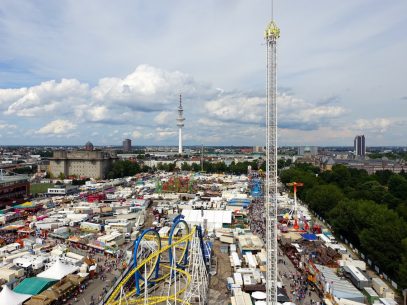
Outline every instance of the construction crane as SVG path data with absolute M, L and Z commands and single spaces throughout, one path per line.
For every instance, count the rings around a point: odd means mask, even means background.
M 267 47 L 267 91 L 266 114 L 266 178 L 265 197 L 266 219 L 266 240 L 267 262 L 266 283 L 267 305 L 277 305 L 277 257 L 278 253 L 277 234 L 277 93 L 276 70 L 277 63 L 276 54 L 276 48 L 277 40 L 280 36 L 280 30 L 274 21 L 272 16 L 271 21 L 266 28 L 264 35 Z
M 302 187 L 304 184 L 300 182 L 292 182 L 285 185 L 289 186 L 293 186 L 294 194 L 294 202 L 293 215 L 294 223 L 293 227 L 296 231 L 297 230 L 299 229 L 298 220 L 297 200 L 297 187 Z

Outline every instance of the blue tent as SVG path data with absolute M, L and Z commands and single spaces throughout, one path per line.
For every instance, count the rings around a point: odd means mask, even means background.
M 302 236 L 304 240 L 313 241 L 317 240 L 317 236 L 314 234 L 305 233 L 300 235 Z

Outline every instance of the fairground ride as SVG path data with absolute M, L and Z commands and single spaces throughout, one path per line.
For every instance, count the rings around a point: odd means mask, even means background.
M 190 227 L 180 214 L 174 220 L 167 240 L 162 239 L 156 230 L 150 229 L 145 230 L 134 243 L 133 266 L 114 289 L 105 303 L 110 305 L 133 304 L 179 304 L 186 305 L 193 304 L 202 305 L 207 304 L 208 283 L 207 258 L 209 252 L 203 240 L 201 226 Z

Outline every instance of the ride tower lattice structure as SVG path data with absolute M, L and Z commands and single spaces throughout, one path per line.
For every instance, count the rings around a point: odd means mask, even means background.
M 277 263 L 278 255 L 277 232 L 277 82 L 276 77 L 277 59 L 276 52 L 277 40 L 280 36 L 280 30 L 272 18 L 266 29 L 264 34 L 267 47 L 267 91 L 266 114 L 266 176 L 265 197 L 266 219 L 266 240 L 267 262 L 266 281 L 267 305 L 277 305 Z

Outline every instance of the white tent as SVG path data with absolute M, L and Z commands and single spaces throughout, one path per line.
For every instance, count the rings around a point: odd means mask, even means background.
M 21 305 L 23 302 L 31 297 L 31 295 L 17 293 L 11 290 L 7 285 L 3 285 L 3 289 L 0 293 L 0 305 Z
M 193 225 L 203 225 L 205 219 L 207 222 L 207 229 L 209 230 L 222 228 L 224 224 L 232 224 L 232 211 L 226 210 L 193 210 L 183 209 L 181 214 L 185 217 L 184 219 L 188 224 Z
M 252 293 L 252 297 L 257 300 L 265 300 L 267 298 L 267 294 L 263 292 L 259 291 L 256 291 Z
M 60 260 L 57 260 L 50 268 L 38 274 L 37 277 L 47 278 L 52 279 L 60 280 L 67 275 L 79 270 L 79 267 L 67 264 L 62 263 Z

